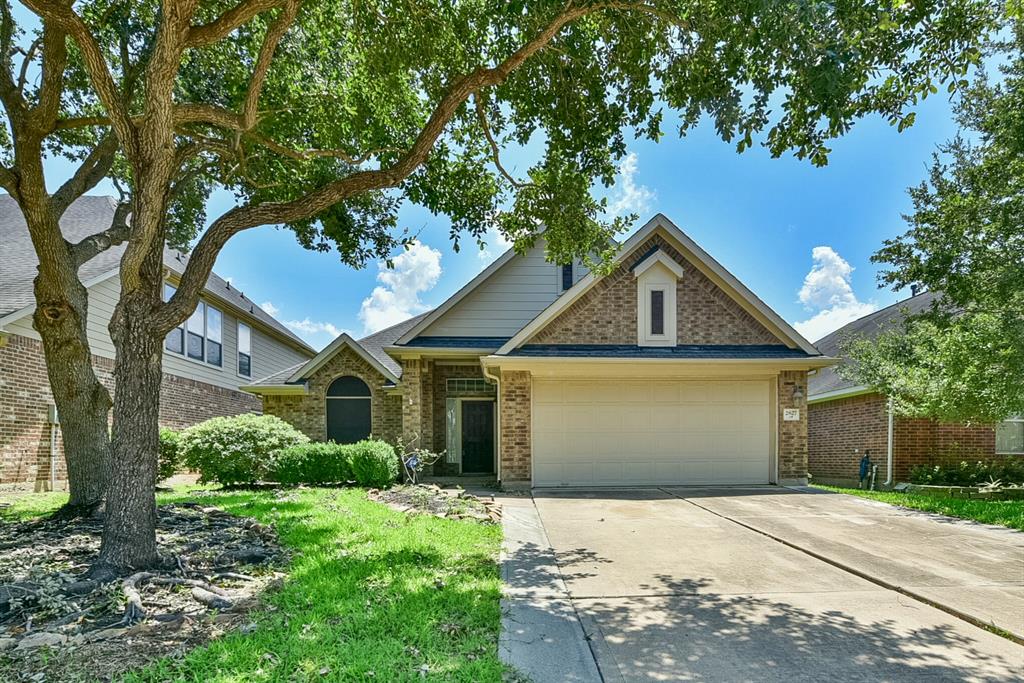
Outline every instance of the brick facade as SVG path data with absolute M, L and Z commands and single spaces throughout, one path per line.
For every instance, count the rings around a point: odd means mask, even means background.
M 501 479 L 504 484 L 529 484 L 531 479 L 532 438 L 531 395 L 532 390 L 530 373 L 525 371 L 502 371 L 501 376 L 499 403 Z
M 887 480 L 888 419 L 887 402 L 884 396 L 873 393 L 814 404 L 810 408 L 810 438 L 809 467 L 814 480 L 848 485 L 859 479 L 859 462 L 866 448 L 871 448 L 872 462 L 879 466 L 876 484 Z M 968 425 L 961 423 L 947 423 L 896 416 L 893 425 L 893 466 L 895 482 L 908 481 L 911 469 L 917 465 L 932 464 L 948 459 L 989 459 L 995 457 L 995 429 L 990 425 Z
M 263 410 L 268 414 L 276 415 L 294 426 L 313 440 L 324 441 L 327 435 L 325 395 L 330 384 L 339 377 L 348 375 L 357 377 L 367 384 L 371 393 L 371 435 L 394 443 L 400 434 L 402 409 L 402 400 L 399 395 L 387 393 L 382 387 L 386 380 L 380 372 L 349 348 L 345 348 L 328 361 L 309 381 L 307 395 L 267 395 L 263 397 Z
M 807 483 L 808 467 L 808 420 L 807 391 L 807 371 L 783 371 L 779 373 L 777 385 L 777 402 L 778 474 L 779 484 L 803 484 Z M 791 421 L 784 420 L 784 411 L 788 408 L 799 409 L 799 420 Z M 795 397 L 799 389 L 800 397 Z
M 535 335 L 529 342 L 547 344 L 637 344 L 637 291 L 636 278 L 630 268 L 657 246 L 684 267 L 684 273 L 677 283 L 677 328 L 679 344 L 777 344 L 781 341 L 660 236 L 655 235 L 623 260 L 614 272 L 601 280 Z
M 6 345 L 0 348 L 0 484 L 35 484 L 37 488 L 44 488 L 50 477 L 50 426 L 48 422 L 48 410 L 53 401 L 47 376 L 44 356 L 41 342 L 24 336 L 10 335 Z M 260 412 L 260 400 L 248 394 L 164 373 L 161 389 L 160 425 L 179 429 L 215 416 Z M 93 365 L 101 382 L 113 393 L 113 360 L 93 355 Z M 58 464 L 55 478 L 62 483 L 66 478 L 66 471 L 58 428 L 57 432 Z

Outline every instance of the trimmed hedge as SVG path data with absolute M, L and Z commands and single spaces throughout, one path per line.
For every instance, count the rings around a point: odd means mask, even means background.
M 167 428 L 161 428 L 159 434 L 158 466 L 157 475 L 158 481 L 162 481 L 176 474 L 181 467 L 182 461 L 179 433 Z
M 962 461 L 931 465 L 921 465 L 913 467 L 910 472 L 910 481 L 914 484 L 952 486 L 976 486 L 997 480 L 1005 484 L 1024 484 L 1024 461 L 1012 458 L 1007 458 L 1002 460 L 982 461 Z
M 276 470 L 276 460 L 280 452 L 290 447 L 309 442 L 308 438 L 288 423 L 274 416 L 246 414 L 232 417 L 216 417 L 188 428 L 180 433 L 180 445 L 182 456 L 189 467 L 199 472 L 201 481 L 224 484 L 250 484 L 265 479 Z
M 393 447 L 384 441 L 369 439 L 351 445 L 351 465 L 354 478 L 359 485 L 380 488 L 388 486 L 396 481 L 399 474 L 399 460 Z
M 286 448 L 278 454 L 274 473 L 269 477 L 280 484 L 325 484 L 346 482 L 353 479 L 351 445 L 341 445 L 331 442 L 325 443 L 311 442 Z

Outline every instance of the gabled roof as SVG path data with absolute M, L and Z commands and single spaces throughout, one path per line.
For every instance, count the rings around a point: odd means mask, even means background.
M 283 390 L 301 389 L 305 387 L 306 380 L 338 353 L 347 348 L 351 349 L 379 372 L 389 382 L 396 383 L 400 380 L 402 372 L 400 364 L 384 351 L 385 347 L 392 345 L 397 337 L 409 329 L 430 312 L 413 317 L 358 340 L 345 333 L 338 337 L 313 358 L 308 361 L 250 383 L 241 389 L 254 393 L 278 393 Z
M 817 341 L 815 345 L 826 355 L 842 358 L 842 344 L 846 339 L 854 337 L 866 339 L 875 339 L 882 331 L 899 326 L 907 316 L 927 312 L 939 298 L 939 294 L 931 292 L 924 292 L 864 316 L 842 327 Z M 840 376 L 834 367 L 822 369 L 808 378 L 808 398 L 820 397 L 838 398 L 856 393 L 865 393 L 867 389 L 853 381 Z M 848 362 L 844 359 L 841 364 Z
M 658 230 L 671 240 L 677 243 L 682 253 L 720 280 L 724 290 L 782 340 L 799 349 L 809 356 L 820 356 L 821 352 L 817 349 L 719 263 L 714 259 L 665 216 L 659 213 L 622 244 L 615 262 L 620 262 L 646 241 Z M 599 281 L 600 277 L 591 272 L 579 280 L 576 284 L 557 299 L 499 349 L 496 355 L 507 355 L 526 343 L 546 325 L 576 301 Z M 656 258 L 657 252 L 653 251 L 644 258 Z
M 14 199 L 5 194 L 0 194 L 0 315 L 0 319 L 13 320 L 32 313 L 34 307 L 33 280 L 37 273 L 38 260 L 20 209 Z M 109 226 L 118 203 L 110 196 L 83 196 L 71 204 L 60 221 L 62 233 L 69 242 L 75 243 Z M 306 352 L 313 354 L 314 350 L 284 325 L 215 273 L 211 273 L 206 283 L 205 292 L 223 301 L 238 311 L 258 321 Z M 88 287 L 118 274 L 121 257 L 126 245 L 122 244 L 109 248 L 84 264 L 78 271 L 81 279 Z M 165 247 L 164 254 L 164 265 L 178 276 L 187 266 L 189 255 Z
M 510 247 L 498 258 L 438 307 L 420 316 L 412 326 L 403 332 L 397 339 L 392 342 L 393 345 L 406 345 L 464 298 L 481 284 L 489 278 L 503 266 L 514 258 L 515 254 L 514 248 Z

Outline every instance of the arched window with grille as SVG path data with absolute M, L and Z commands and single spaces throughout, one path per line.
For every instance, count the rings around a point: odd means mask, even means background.
M 369 437 L 371 430 L 371 391 L 364 381 L 354 376 L 343 376 L 334 380 L 328 388 L 325 399 L 326 407 L 327 439 L 339 443 L 353 443 Z

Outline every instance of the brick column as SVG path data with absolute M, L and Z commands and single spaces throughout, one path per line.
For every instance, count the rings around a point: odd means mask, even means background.
M 531 374 L 526 371 L 502 371 L 501 376 L 500 399 L 500 435 L 501 483 L 506 486 L 529 486 L 531 481 Z
M 402 397 L 402 441 L 411 447 L 415 447 L 420 444 L 416 437 L 421 437 L 422 417 L 422 400 L 421 363 L 420 359 L 403 359 L 401 362 L 403 367 L 402 382 L 404 389 Z
M 807 371 L 781 371 L 778 377 L 778 467 L 779 485 L 807 485 L 808 462 Z M 787 408 L 800 410 L 799 420 L 789 421 L 784 420 L 784 412 Z M 794 394 L 798 388 L 803 395 L 795 399 Z

